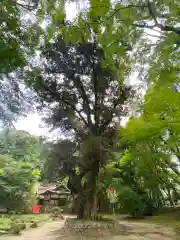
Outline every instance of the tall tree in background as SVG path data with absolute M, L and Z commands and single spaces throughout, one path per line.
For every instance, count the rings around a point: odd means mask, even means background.
M 35 197 L 35 193 L 32 193 L 32 188 L 39 178 L 39 172 L 35 167 L 34 165 L 29 162 L 24 162 L 20 161 L 18 162 L 9 156 L 7 155 L 0 155 L 0 205 L 6 207 L 10 212 L 10 210 L 17 211 L 27 211 L 31 210 L 31 205 L 32 207 L 33 202 L 30 201 Z
M 7 155 L 11 157 L 14 160 L 21 162 L 28 162 L 33 165 L 34 168 L 38 168 L 40 170 L 44 169 L 43 168 L 45 156 L 44 158 L 44 144 L 41 138 L 32 135 L 24 131 L 13 129 L 8 129 L 10 130 L 1 131 L 0 134 L 0 155 Z
M 22 131 L 18 131 L 15 129 L 10 129 L 7 131 L 1 131 L 0 134 L 0 205 L 4 206 L 9 210 L 20 211 L 18 210 L 27 211 L 31 210 L 31 206 L 35 203 L 36 198 L 34 189 L 33 189 L 35 185 L 41 176 L 43 170 L 45 157 L 44 154 L 44 145 L 42 141 L 37 137 L 33 136 L 26 132 Z

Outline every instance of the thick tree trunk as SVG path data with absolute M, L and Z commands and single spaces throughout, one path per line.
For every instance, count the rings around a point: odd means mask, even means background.
M 97 215 L 98 201 L 99 183 L 100 182 L 99 175 L 99 162 L 95 162 L 93 165 L 92 170 L 89 174 L 88 178 L 87 191 L 86 201 L 85 208 L 85 217 L 86 219 L 95 220 L 97 219 Z
M 85 208 L 84 210 L 85 204 L 84 206 L 85 203 L 84 198 L 84 194 L 85 193 L 81 192 L 78 194 L 77 203 L 77 218 L 80 219 L 84 219 L 84 212 Z

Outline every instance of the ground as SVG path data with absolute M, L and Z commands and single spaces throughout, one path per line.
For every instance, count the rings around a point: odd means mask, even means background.
M 4 236 L 0 237 L 0 240 L 57 240 L 58 238 L 58 231 L 62 226 L 63 228 L 64 221 L 55 221 L 51 222 L 48 222 L 44 224 L 43 224 L 37 228 L 25 230 L 26 231 L 22 232 L 20 236 Z
M 64 223 L 63 219 L 58 221 L 48 222 L 44 223 L 37 228 L 25 230 L 20 236 L 4 236 L 0 237 L 0 240 L 59 240 L 64 239 L 69 240 L 90 239 L 103 239 L 126 240 L 160 240 L 158 239 L 167 240 L 171 240 L 176 239 L 175 232 L 173 228 L 162 225 L 142 222 L 134 221 L 129 221 L 119 220 L 119 224 L 120 228 L 117 234 L 112 234 L 115 236 L 109 236 L 102 238 L 101 233 L 96 231 L 94 236 L 84 237 L 83 238 L 79 235 L 75 236 L 75 234 L 68 233 L 68 236 L 63 229 Z M 107 228 L 105 228 L 103 232 L 107 232 Z

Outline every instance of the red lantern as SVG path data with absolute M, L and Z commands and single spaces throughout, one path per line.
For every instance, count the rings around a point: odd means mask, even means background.
M 35 213 L 39 213 L 41 208 L 41 206 L 40 205 L 36 205 L 32 207 L 32 212 Z

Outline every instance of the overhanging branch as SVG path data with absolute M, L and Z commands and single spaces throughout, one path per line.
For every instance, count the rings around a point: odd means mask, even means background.
M 24 9 L 29 11 L 33 11 L 33 10 L 37 9 L 39 2 L 39 0 L 32 0 L 32 4 L 24 4 L 20 3 L 17 1 L 15 1 L 17 5 L 18 6 Z
M 58 93 L 53 91 L 48 87 L 43 84 L 44 89 L 48 92 L 52 94 L 56 99 L 58 101 L 64 102 L 67 106 L 71 107 L 71 109 L 73 109 L 78 115 L 83 122 L 87 127 L 89 127 L 88 123 L 84 117 L 83 116 L 81 112 L 82 111 L 80 111 L 71 103 L 67 100 L 61 97 Z

